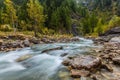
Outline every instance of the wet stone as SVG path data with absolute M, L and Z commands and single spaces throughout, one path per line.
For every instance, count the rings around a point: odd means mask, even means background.
M 75 78 L 86 77 L 90 75 L 90 72 L 85 70 L 78 70 L 72 69 L 71 72 L 71 76 Z
M 50 51 L 58 50 L 62 50 L 64 48 L 62 47 L 58 47 L 54 48 L 48 49 L 42 51 L 42 53 L 46 53 Z
M 4 44 L 3 43 L 3 40 L 0 40 L 0 45 Z
M 27 47 L 31 46 L 30 45 L 30 43 L 28 39 L 27 39 L 23 41 L 23 44 Z
M 79 56 L 75 58 L 69 62 L 72 67 L 72 68 L 80 70 L 83 69 L 92 70 L 92 68 L 95 68 L 100 66 L 101 64 L 101 60 L 98 58 L 96 58 L 92 56 Z
M 16 62 L 21 62 L 28 59 L 32 57 L 34 55 L 29 54 L 25 54 L 27 55 L 24 55 L 20 57 L 17 59 L 16 58 Z
M 117 58 L 113 58 L 113 62 L 116 64 L 120 64 L 120 57 L 115 57 Z
M 69 53 L 64 53 L 59 56 L 63 57 L 69 55 L 67 54 Z

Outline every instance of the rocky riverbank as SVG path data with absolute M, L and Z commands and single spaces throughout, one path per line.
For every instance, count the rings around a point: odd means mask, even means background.
M 0 51 L 10 51 L 20 48 L 29 47 L 35 44 L 42 44 L 46 43 L 46 44 L 50 43 L 54 43 L 59 42 L 57 43 L 62 42 L 63 43 L 68 42 L 79 41 L 79 38 L 75 37 L 67 36 L 62 35 L 64 36 L 55 37 L 53 36 L 45 36 L 47 35 L 37 38 L 31 36 L 27 36 L 22 34 L 18 34 L 16 35 L 2 36 L 0 36 Z
M 92 38 L 96 46 L 97 45 L 102 45 L 102 48 L 95 48 L 90 51 L 92 52 L 86 55 L 80 54 L 82 55 L 72 56 L 68 56 L 66 60 L 66 57 L 65 60 L 61 63 L 67 67 L 70 72 L 71 77 L 76 80 L 96 80 L 120 80 L 120 36 L 118 32 L 118 30 L 116 34 L 111 34 L 102 36 L 98 38 Z M 18 48 L 28 47 L 35 44 L 53 43 L 58 42 L 68 42 L 79 41 L 79 38 L 75 37 L 61 37 L 57 38 L 45 36 L 41 38 L 27 37 L 29 36 L 19 35 L 14 35 L 16 36 L 11 35 L 13 36 L 2 37 L 0 41 L 0 47 L 1 51 L 7 51 L 12 50 Z M 30 54 L 31 55 L 26 55 L 19 57 L 21 58 L 16 59 L 16 62 L 20 62 L 28 59 L 34 56 Z M 61 50 L 64 48 L 62 47 L 56 47 L 54 48 L 46 49 L 41 52 L 42 53 L 49 53 L 47 52 L 57 50 Z M 68 55 L 68 53 L 65 53 L 60 56 L 62 57 Z M 23 64 L 27 66 L 25 67 L 30 67 L 29 65 Z
M 120 79 L 119 75 L 120 77 L 120 65 L 119 67 L 120 61 L 120 43 L 116 42 L 106 42 L 108 43 L 104 43 L 104 48 L 103 48 L 100 50 L 95 50 L 94 54 L 93 55 L 89 54 L 91 55 L 84 55 L 78 56 L 71 58 L 68 57 L 68 59 L 64 60 L 63 64 L 68 67 L 69 71 L 70 69 L 71 77 L 75 78 L 79 78 L 78 79 L 82 77 L 85 77 L 86 79 L 90 78 L 92 80 L 118 80 Z
M 76 80 L 81 78 L 82 79 L 84 78 L 86 80 L 86 79 L 91 80 L 120 80 L 120 37 L 119 32 L 120 34 L 120 27 L 119 30 L 115 28 L 116 29 L 113 29 L 107 32 L 106 35 L 103 36 L 98 38 L 93 38 L 94 43 L 98 45 L 102 45 L 104 47 L 100 49 L 94 49 L 92 53 L 88 55 L 84 55 L 73 57 L 69 57 L 63 61 L 63 64 L 68 67 L 69 72 L 70 70 L 71 76 L 72 77 Z M 118 32 L 115 32 L 116 31 Z

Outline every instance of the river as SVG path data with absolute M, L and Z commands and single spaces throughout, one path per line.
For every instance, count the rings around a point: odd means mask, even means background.
M 0 80 L 71 80 L 73 79 L 69 77 L 69 73 L 66 68 L 66 67 L 61 64 L 64 59 L 68 56 L 73 56 L 78 55 L 85 54 L 90 52 L 90 48 L 94 48 L 95 47 L 92 40 L 89 40 L 82 38 L 81 37 L 79 42 L 66 43 L 62 43 L 44 44 L 34 45 L 34 46 L 17 50 L 4 53 L 6 52 L 1 52 L 0 57 Z M 26 60 L 21 62 L 17 62 L 16 59 L 17 59 L 21 56 L 25 55 L 28 54 L 32 55 L 34 56 Z M 63 49 L 62 50 L 58 50 L 50 51 L 46 53 L 40 53 L 44 50 L 54 48 L 56 47 L 63 47 Z M 60 56 L 64 54 L 67 53 L 67 55 L 63 57 L 64 56 Z

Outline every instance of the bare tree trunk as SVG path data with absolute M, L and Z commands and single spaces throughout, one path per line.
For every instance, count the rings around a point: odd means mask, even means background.
M 37 37 L 38 37 L 37 32 L 37 25 L 35 20 L 34 22 L 34 27 L 33 25 L 34 31 L 34 36 Z
M 35 25 L 34 28 L 34 36 L 37 37 L 37 33 Z
M 13 15 L 11 13 L 12 19 L 12 26 L 14 30 L 14 35 L 16 32 L 15 23 L 14 22 Z

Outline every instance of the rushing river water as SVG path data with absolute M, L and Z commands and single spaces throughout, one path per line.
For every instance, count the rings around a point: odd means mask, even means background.
M 90 48 L 94 48 L 95 47 L 92 41 L 91 40 L 87 40 L 83 38 L 80 38 L 80 42 L 64 43 L 45 44 L 35 45 L 30 48 L 26 48 L 14 51 L 12 51 L 5 53 L 1 53 L 0 56 L 0 80 L 72 80 L 69 76 L 69 72 L 68 74 L 66 67 L 61 64 L 63 60 L 64 59 L 68 56 L 80 55 L 81 54 L 88 53 Z M 16 58 L 17 59 L 22 56 L 27 55 L 25 54 L 29 54 L 33 55 L 33 57 L 21 62 L 16 62 Z M 47 53 L 41 53 L 42 51 L 48 49 L 55 48 L 58 47 L 63 47 L 63 49 L 61 50 L 57 50 L 51 51 Z M 61 55 L 67 53 L 67 56 L 62 57 Z

